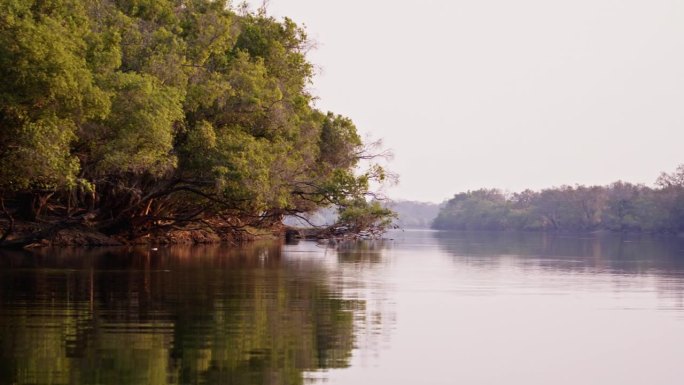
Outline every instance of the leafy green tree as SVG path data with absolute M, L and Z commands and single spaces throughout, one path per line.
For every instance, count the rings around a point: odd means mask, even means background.
M 369 232 L 372 234 L 384 232 L 390 226 L 397 215 L 391 210 L 385 207 L 379 201 L 373 201 L 369 202 L 364 199 L 360 198 L 349 202 L 345 202 L 340 208 L 339 213 L 339 219 L 336 225 L 344 227 L 346 232 L 358 233 Z
M 79 169 L 78 159 L 71 153 L 71 145 L 76 140 L 78 131 L 88 120 L 105 117 L 109 113 L 110 102 L 106 92 L 97 86 L 85 57 L 89 22 L 82 1 L 0 1 L 0 76 L 3 80 L 0 84 L 0 161 L 4 166 L 0 169 L 0 188 L 6 192 L 40 191 L 74 187 L 77 181 Z
M 314 69 L 305 56 L 311 45 L 304 30 L 290 19 L 277 20 L 263 12 L 236 12 L 226 1 L 134 0 L 0 0 L 0 101 L 0 196 L 6 218 L 39 219 L 57 228 L 67 225 L 90 226 L 107 233 L 139 237 L 158 229 L 213 223 L 239 230 L 246 226 L 267 227 L 279 222 L 286 214 L 310 212 L 324 206 L 345 204 L 367 198 L 372 183 L 386 179 L 387 173 L 377 165 L 364 172 L 357 170 L 360 160 L 370 157 L 350 118 L 316 110 L 308 89 Z

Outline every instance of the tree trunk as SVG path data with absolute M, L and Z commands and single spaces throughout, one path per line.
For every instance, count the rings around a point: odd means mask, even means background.
M 4 243 L 8 236 L 13 232 L 14 228 L 14 219 L 13 217 L 6 208 L 5 205 L 4 198 L 0 198 L 0 205 L 3 213 L 8 217 L 9 223 L 8 229 L 5 231 L 0 239 L 0 244 Z

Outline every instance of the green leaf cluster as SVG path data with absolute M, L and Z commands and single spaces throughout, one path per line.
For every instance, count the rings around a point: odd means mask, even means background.
M 75 210 L 96 211 L 99 222 L 131 222 L 136 217 L 175 218 L 225 214 L 277 219 L 288 213 L 302 212 L 359 198 L 367 192 L 370 181 L 382 175 L 378 170 L 358 176 L 355 171 L 365 148 L 351 119 L 317 110 L 308 89 L 314 70 L 304 54 L 312 47 L 304 30 L 290 19 L 278 20 L 263 13 L 237 12 L 224 0 L 0 0 L 0 154 L 0 194 L 9 201 L 49 193 L 55 207 L 68 206 L 67 215 Z

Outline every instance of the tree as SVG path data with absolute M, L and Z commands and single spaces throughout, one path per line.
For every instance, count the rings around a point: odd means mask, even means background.
M 241 231 L 247 226 L 268 227 L 279 222 L 285 214 L 310 212 L 324 206 L 348 204 L 369 197 L 371 183 L 385 179 L 387 173 L 378 166 L 359 172 L 359 160 L 370 157 L 350 118 L 317 110 L 308 89 L 314 70 L 304 55 L 311 46 L 304 30 L 290 19 L 276 20 L 265 13 L 235 12 L 225 1 L 133 0 L 112 1 L 60 0 L 0 0 L 0 127 L 0 196 L 5 216 L 51 224 L 89 226 L 106 233 L 140 237 L 152 231 L 197 225 Z
M 625 232 L 661 232 L 676 233 L 684 231 L 684 166 L 679 166 L 674 173 L 663 173 L 658 179 L 654 188 L 619 181 L 607 186 L 566 186 L 544 189 L 538 192 L 527 190 L 507 196 L 496 190 L 482 190 L 456 194 L 442 209 L 433 223 L 433 228 L 444 229 L 473 230 L 510 230 L 583 231 L 606 230 Z

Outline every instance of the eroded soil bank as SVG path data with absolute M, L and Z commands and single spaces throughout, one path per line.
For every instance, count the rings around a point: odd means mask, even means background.
M 284 226 L 279 224 L 266 228 L 254 228 L 248 227 L 225 230 L 215 226 L 208 226 L 189 228 L 160 229 L 150 231 L 142 236 L 132 236 L 124 234 L 108 235 L 82 224 L 57 226 L 35 222 L 17 222 L 13 224 L 12 230 L 5 238 L 4 233 L 9 227 L 8 223 L 0 223 L 4 240 L 0 244 L 1 248 L 34 248 L 55 246 L 62 247 L 90 247 L 105 246 L 182 244 L 215 244 L 220 243 L 239 244 L 256 240 L 281 237 L 285 232 Z

